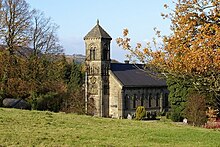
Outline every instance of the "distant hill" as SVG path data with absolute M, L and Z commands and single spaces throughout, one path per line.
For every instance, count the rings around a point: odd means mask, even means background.
M 85 55 L 79 54 L 75 54 L 71 55 L 65 55 L 65 56 L 67 60 L 67 62 L 72 62 L 73 60 L 77 63 L 79 63 L 79 64 L 84 62 L 86 57 Z M 112 59 L 111 58 L 111 63 L 121 63 L 117 61 L 118 60 Z
M 80 63 L 79 64 L 84 62 L 85 60 L 85 55 L 79 54 L 75 54 L 71 55 L 65 55 L 65 56 L 67 60 L 68 63 L 69 61 L 69 63 L 73 61 L 73 59 L 76 63 Z

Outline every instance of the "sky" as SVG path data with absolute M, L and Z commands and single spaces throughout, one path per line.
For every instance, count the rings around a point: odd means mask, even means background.
M 165 36 L 170 34 L 170 20 L 165 20 L 161 17 L 161 13 L 165 13 L 169 11 L 163 7 L 165 3 L 172 6 L 172 0 L 108 0 L 110 1 L 102 0 L 25 0 L 30 4 L 31 8 L 34 8 L 43 11 L 47 17 L 51 17 L 54 23 L 55 23 L 59 26 L 58 35 L 60 42 L 64 49 L 65 54 L 69 55 L 76 54 L 85 54 L 85 44 L 83 38 L 96 24 L 98 18 L 99 19 L 99 23 L 106 32 L 112 37 L 111 48 L 111 58 L 122 62 L 126 59 L 125 54 L 128 53 L 116 45 L 116 38 L 122 37 L 123 29 L 128 28 L 129 30 L 129 35 L 131 38 L 133 43 L 150 41 L 155 35 L 153 28 L 158 28 Z

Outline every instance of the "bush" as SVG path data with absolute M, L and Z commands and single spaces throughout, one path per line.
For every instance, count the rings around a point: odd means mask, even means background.
M 66 113 L 70 113 L 85 114 L 85 103 L 84 90 L 77 89 L 77 90 L 72 91 L 68 93 L 65 97 L 64 99 L 63 97 L 63 101 L 61 105 L 61 111 L 65 112 Z
M 136 118 L 136 120 L 140 120 L 144 119 L 146 115 L 146 111 L 144 107 L 142 106 L 138 106 L 136 110 L 135 120 Z
M 220 129 L 220 122 L 208 122 L 202 127 L 209 129 Z
M 183 112 L 182 107 L 178 106 L 174 106 L 171 111 L 170 114 L 170 119 L 175 122 L 182 122 L 183 121 L 183 117 L 182 110 Z
M 204 125 L 207 121 L 206 112 L 206 107 L 205 96 L 195 92 L 191 92 L 188 97 L 188 101 L 187 102 L 185 111 L 184 111 L 188 121 L 188 123 L 193 125 L 198 126 Z
M 51 92 L 50 92 L 46 94 L 32 94 L 32 97 L 30 101 L 31 105 L 32 105 L 32 109 L 44 111 L 44 110 L 56 112 L 60 111 L 60 107 L 62 99 L 61 100 L 61 96 L 55 93 Z

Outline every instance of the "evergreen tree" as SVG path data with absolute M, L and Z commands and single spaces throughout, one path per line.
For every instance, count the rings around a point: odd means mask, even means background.
M 170 93 L 169 94 L 169 100 L 171 108 L 171 119 L 174 121 L 179 122 L 177 121 L 182 121 L 184 117 L 184 115 L 183 111 L 184 111 L 187 99 L 187 95 L 190 89 L 190 85 L 191 85 L 189 80 L 178 77 L 170 76 L 167 80 L 168 89 Z
M 71 73 L 69 79 L 68 85 L 68 89 L 69 91 L 78 90 L 76 89 L 80 88 L 81 84 L 82 84 L 81 79 L 81 75 L 80 66 L 76 64 L 74 60 L 73 61 L 71 64 Z

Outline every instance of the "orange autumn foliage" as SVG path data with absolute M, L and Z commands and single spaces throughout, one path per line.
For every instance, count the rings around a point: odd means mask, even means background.
M 117 41 L 118 45 L 123 47 L 123 49 L 130 51 L 130 57 L 138 58 L 140 62 L 147 63 L 157 68 L 161 72 L 165 73 L 165 75 L 180 76 L 184 76 L 191 77 L 194 81 L 194 86 L 201 85 L 208 91 L 214 91 L 216 95 L 220 95 L 220 0 L 178 0 L 175 5 L 175 9 L 169 14 L 162 14 L 162 17 L 170 19 L 172 23 L 171 28 L 172 33 L 168 36 L 161 36 L 159 31 L 155 29 L 157 37 L 162 38 L 163 42 L 161 46 L 152 47 L 148 42 L 146 47 L 141 47 L 144 45 L 139 45 L 133 48 L 130 45 L 130 39 L 127 34 L 129 34 L 127 29 L 124 30 L 124 38 L 118 38 Z M 170 8 L 165 3 L 164 8 Z M 154 38 L 153 43 L 156 44 Z

